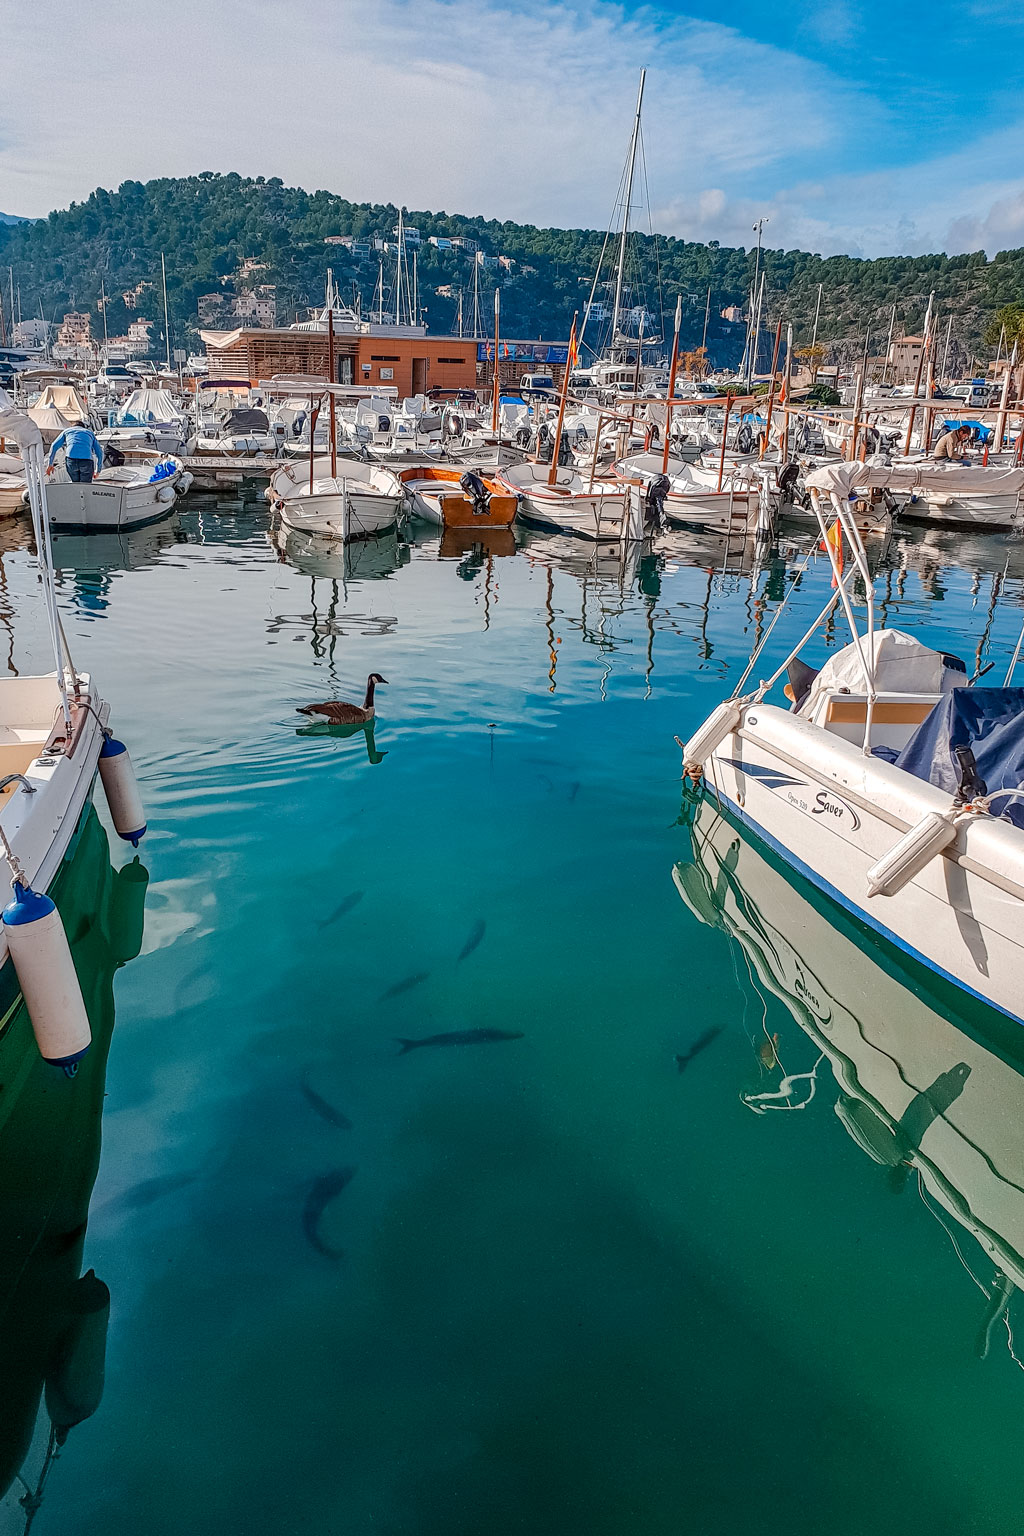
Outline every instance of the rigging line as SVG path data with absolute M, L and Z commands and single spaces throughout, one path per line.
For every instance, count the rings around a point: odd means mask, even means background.
M 611 215 L 607 225 L 598 265 L 594 277 L 587 309 L 584 314 L 582 327 L 579 334 L 578 343 L 581 350 L 590 310 L 600 278 L 609 241 L 615 221 L 616 211 L 620 204 L 628 169 L 628 155 L 621 172 Z M 591 347 L 591 351 L 597 356 L 597 349 Z
M 653 228 L 653 223 L 648 181 L 643 130 L 641 125 L 639 138 L 641 161 L 641 172 L 648 219 L 649 233 L 654 245 L 657 282 L 659 322 L 659 332 L 663 342 L 666 334 L 665 313 L 659 239 Z

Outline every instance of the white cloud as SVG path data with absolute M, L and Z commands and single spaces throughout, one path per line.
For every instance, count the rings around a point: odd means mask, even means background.
M 639 66 L 650 65 L 645 119 L 652 174 L 663 187 L 695 186 L 698 173 L 720 180 L 753 174 L 803 151 L 809 133 L 819 147 L 833 142 L 845 88 L 797 57 L 749 41 L 724 26 L 681 19 L 658 29 L 649 13 L 632 16 L 603 0 L 581 0 L 579 5 L 483 0 L 296 0 L 285 6 L 265 0 L 183 0 L 139 6 L 136 0 L 104 0 L 102 28 L 94 11 L 38 0 L 6 42 L 4 99 L 0 112 L 0 174 L 5 208 L 35 216 L 127 178 L 231 168 L 369 198 L 547 222 L 602 224 L 607 217 L 627 139 Z M 53 89 L 54 39 L 58 37 L 63 79 L 76 89 Z
M 944 240 L 1006 244 L 1019 221 L 1013 172 L 1020 140 L 1014 128 L 985 159 L 994 176 L 987 193 L 972 182 L 972 147 L 924 165 L 851 176 L 843 168 L 880 160 L 886 141 L 887 109 L 857 84 L 795 54 L 752 41 L 728 26 L 593 0 L 289 0 L 148 0 L 105 0 L 101 10 L 35 0 L 5 37 L 5 88 L 0 106 L 0 208 L 34 216 L 125 180 L 229 168 L 363 199 L 548 224 L 602 226 L 608 221 L 628 136 L 639 67 L 649 66 L 644 128 L 656 228 L 694 238 L 749 245 L 753 218 L 767 214 L 769 243 L 831 252 L 939 248 Z M 846 39 L 855 23 L 848 3 L 832 0 L 814 24 Z

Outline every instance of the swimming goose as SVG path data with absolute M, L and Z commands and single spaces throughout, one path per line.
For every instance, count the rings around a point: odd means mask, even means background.
M 298 712 L 313 717 L 321 717 L 331 724 L 362 724 L 373 720 L 375 715 L 374 706 L 374 693 L 376 684 L 387 684 L 387 680 L 375 672 L 368 676 L 364 705 L 360 706 L 345 701 L 331 701 L 298 707 Z

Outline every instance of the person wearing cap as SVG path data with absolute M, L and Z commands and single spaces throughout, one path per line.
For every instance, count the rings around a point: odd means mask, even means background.
M 58 451 L 63 447 L 65 451 L 65 463 L 71 482 L 90 483 L 94 476 L 94 463 L 97 472 L 103 468 L 103 451 L 96 437 L 86 426 L 72 426 L 58 436 L 51 447 L 48 458 L 47 474 L 52 471 Z
M 960 424 L 941 435 L 936 442 L 933 452 L 933 458 L 937 461 L 948 461 L 959 460 L 967 463 L 966 450 L 971 438 L 971 428 L 964 424 Z

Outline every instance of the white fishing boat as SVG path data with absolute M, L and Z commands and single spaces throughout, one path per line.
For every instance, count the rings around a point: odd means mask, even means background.
M 22 915 L 6 911 L 0 929 L 0 977 L 8 976 L 7 963 L 13 961 L 43 1055 L 70 1070 L 89 1043 L 89 1027 L 63 930 L 50 948 L 56 914 L 39 911 L 36 922 L 31 909 L 56 877 L 89 802 L 98 768 L 102 771 L 114 822 L 121 836 L 137 844 L 146 828 L 126 751 L 109 736 L 109 710 L 91 678 L 75 668 L 58 615 L 40 434 L 35 424 L 0 391 L 0 435 L 19 444 L 25 465 L 47 626 L 56 668 L 51 674 L 0 678 L 0 888 L 15 887 Z
M 717 469 L 704 468 L 670 455 L 664 470 L 662 453 L 648 452 L 617 460 L 614 468 L 623 480 L 639 479 L 648 488 L 657 483 L 663 473 L 669 482 L 663 498 L 664 517 L 672 526 L 690 527 L 709 531 L 742 534 L 756 526 L 760 501 L 758 482 L 748 471 L 731 468 L 724 470 L 719 490 Z
M 109 531 L 137 528 L 166 517 L 172 510 L 177 500 L 191 485 L 192 477 L 180 459 L 150 455 L 148 460 L 140 458 L 130 464 L 102 469 L 91 482 L 72 482 L 58 467 L 48 481 L 47 509 L 50 528 Z
M 699 920 L 723 931 L 741 946 L 749 975 L 757 986 L 780 1000 L 802 1032 L 771 1039 L 765 1026 L 752 1042 L 767 1069 L 742 1092 L 741 1101 L 756 1114 L 790 1111 L 826 1096 L 844 1129 L 895 1189 L 914 1180 L 926 1209 L 940 1221 L 951 1241 L 950 1262 L 964 1262 L 949 1221 L 978 1242 L 971 1269 L 980 1268 L 984 1281 L 973 1319 L 976 1353 L 983 1358 L 1009 1331 L 1000 1325 L 1015 1290 L 1024 1289 L 1024 1144 L 1018 1131 L 1024 1117 L 1024 1076 L 1011 1040 L 993 1048 L 978 1037 L 969 1005 L 947 988 L 930 997 L 903 968 L 882 966 L 861 930 L 784 873 L 707 800 L 691 828 L 691 857 L 674 868 L 674 879 L 682 899 Z
M 519 518 L 536 526 L 595 540 L 622 536 L 628 525 L 629 486 L 617 479 L 590 479 L 571 468 L 557 468 L 552 482 L 549 465 L 525 462 L 504 467 L 496 477 L 519 498 Z
M 805 477 L 805 487 L 847 498 L 875 487 L 887 489 L 898 498 L 900 515 L 911 520 L 985 527 L 995 530 L 1016 530 L 1024 527 L 1024 470 L 1001 466 L 947 464 L 928 459 L 902 459 L 890 464 L 869 459 L 866 463 L 835 463 L 824 466 Z
M 1024 690 L 1011 687 L 1012 665 L 1002 688 L 969 687 L 964 664 L 898 631 L 875 627 L 872 582 L 864 548 L 840 488 L 830 491 L 835 520 L 829 529 L 819 507 L 820 528 L 838 587 L 799 646 L 752 692 L 741 691 L 769 636 L 763 638 L 732 695 L 690 737 L 683 748 L 686 772 L 786 861 L 892 945 L 1002 1013 L 1024 1023 L 1024 828 L 1014 732 L 1024 730 Z M 854 638 L 816 671 L 798 655 L 840 603 Z M 848 591 L 855 577 L 867 591 L 866 626 L 859 628 Z M 791 710 L 767 698 L 788 672 Z M 850 570 L 843 572 L 842 548 L 852 551 Z
M 267 494 L 285 526 L 296 530 L 347 540 L 375 534 L 395 526 L 404 508 L 406 491 L 391 469 L 370 463 L 337 459 L 333 475 L 330 455 L 309 461 L 287 460 L 274 474 Z

